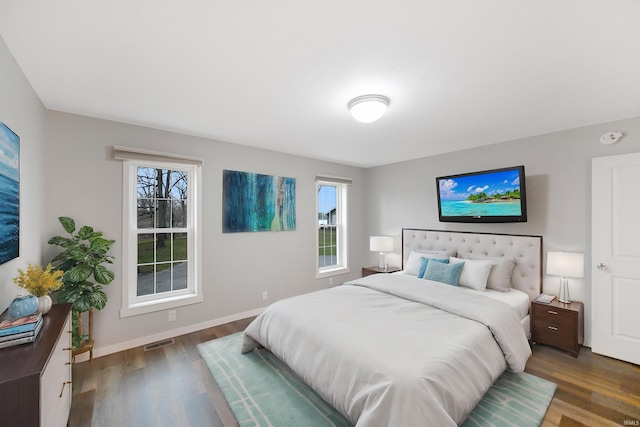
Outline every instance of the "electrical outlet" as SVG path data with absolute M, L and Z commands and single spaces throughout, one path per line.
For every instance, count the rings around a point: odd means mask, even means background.
M 174 310 L 172 310 L 168 312 L 168 318 L 169 322 L 172 322 L 176 320 L 176 311 Z
M 267 301 L 268 299 L 268 291 L 263 291 L 262 294 L 262 299 L 263 301 Z
M 329 278 L 329 285 L 333 285 L 333 278 Z

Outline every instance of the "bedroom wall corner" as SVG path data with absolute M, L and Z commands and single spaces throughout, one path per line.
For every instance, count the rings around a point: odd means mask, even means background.
M 0 99 L 0 121 L 20 137 L 20 248 L 19 257 L 0 265 L 0 313 L 6 309 L 20 289 L 11 280 L 17 275 L 17 269 L 25 267 L 27 263 L 40 264 L 42 260 L 42 223 L 45 210 L 43 184 L 46 179 L 47 171 L 51 171 L 45 161 L 43 155 L 46 137 L 46 110 L 2 38 L 0 36 L 0 75 L 3 79 L 2 84 L 2 95 Z

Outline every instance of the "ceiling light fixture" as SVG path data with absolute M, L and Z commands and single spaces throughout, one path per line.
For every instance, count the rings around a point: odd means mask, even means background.
M 381 118 L 385 114 L 390 99 L 382 95 L 373 95 L 364 95 L 354 98 L 348 103 L 348 107 L 353 117 L 357 120 L 364 123 L 371 123 Z

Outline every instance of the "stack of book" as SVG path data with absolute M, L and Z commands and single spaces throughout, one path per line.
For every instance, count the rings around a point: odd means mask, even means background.
M 536 302 L 547 304 L 551 303 L 556 297 L 552 295 L 541 294 L 536 298 Z
M 43 323 L 42 314 L 38 313 L 28 316 L 17 318 L 9 318 L 6 312 L 0 317 L 0 319 L 5 319 L 0 321 L 0 349 L 34 341 L 39 333 Z

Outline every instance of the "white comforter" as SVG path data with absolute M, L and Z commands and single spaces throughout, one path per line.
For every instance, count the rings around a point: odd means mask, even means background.
M 404 427 L 451 426 L 462 423 L 488 389 L 507 367 L 516 372 L 523 371 L 531 351 L 516 314 L 508 305 L 486 297 L 472 295 L 450 286 L 405 275 L 377 274 L 341 286 L 291 298 L 273 304 L 247 327 L 242 352 L 250 351 L 262 344 L 288 365 L 329 403 L 359 427 L 396 426 Z

